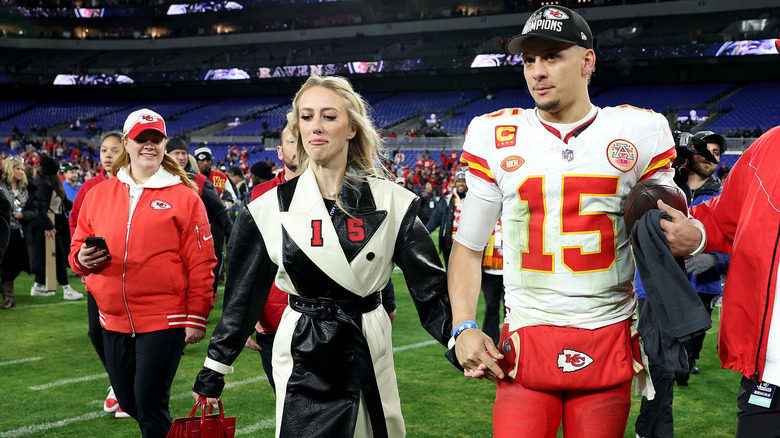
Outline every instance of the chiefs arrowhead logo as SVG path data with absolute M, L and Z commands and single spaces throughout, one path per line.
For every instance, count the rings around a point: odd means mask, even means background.
M 565 20 L 569 18 L 569 17 L 566 13 L 559 9 L 554 8 L 550 8 L 544 11 L 544 18 L 549 19 L 561 20 Z
M 558 356 L 557 366 L 565 373 L 577 371 L 584 368 L 593 363 L 594 359 L 586 354 L 575 350 L 565 349 Z
M 161 210 L 168 209 L 172 208 L 172 206 L 166 202 L 161 200 L 155 200 L 151 202 L 151 208 L 157 210 Z
M 516 155 L 512 155 L 504 159 L 500 165 L 502 169 L 508 172 L 514 171 L 521 167 L 524 163 L 524 159 Z
M 146 124 L 149 123 L 154 123 L 158 121 L 160 119 L 150 114 L 143 114 L 138 116 L 138 123 Z

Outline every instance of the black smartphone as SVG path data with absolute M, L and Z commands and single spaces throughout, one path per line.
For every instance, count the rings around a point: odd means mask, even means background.
M 101 250 L 105 250 L 108 254 L 109 251 L 106 243 L 103 237 L 85 237 L 85 243 L 87 247 L 92 247 L 97 248 Z

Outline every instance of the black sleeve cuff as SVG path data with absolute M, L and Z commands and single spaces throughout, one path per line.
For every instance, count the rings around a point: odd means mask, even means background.
M 224 377 L 222 374 L 208 368 L 204 367 L 199 373 L 193 386 L 193 391 L 201 395 L 208 397 L 215 398 L 220 396 L 225 386 Z

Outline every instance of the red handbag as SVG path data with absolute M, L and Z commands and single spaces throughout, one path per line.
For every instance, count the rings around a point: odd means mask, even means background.
M 201 397 L 196 402 L 190 413 L 189 417 L 175 419 L 167 435 L 167 438 L 234 438 L 236 419 L 235 417 L 225 417 L 221 399 L 217 398 L 219 410 L 219 414 L 211 414 L 213 407 L 208 405 L 208 412 L 206 412 L 206 397 Z M 195 415 L 199 407 L 201 410 L 201 416 L 195 416 Z

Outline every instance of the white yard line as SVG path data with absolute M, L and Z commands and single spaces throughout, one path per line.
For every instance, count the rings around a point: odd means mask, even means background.
M 266 375 L 262 375 L 238 381 L 226 383 L 225 385 L 225 389 L 236 388 L 248 384 L 264 380 L 268 380 Z M 176 394 L 171 396 L 171 400 L 176 400 L 190 398 L 192 397 L 192 391 L 184 393 Z
M 62 420 L 23 427 L 8 431 L 0 432 L 0 438 L 13 437 L 18 437 L 26 435 L 39 433 L 47 430 L 66 426 L 73 423 L 90 420 L 107 415 L 103 410 L 88 413 L 80 416 Z
M 0 432 L 0 438 L 13 437 L 18 437 L 37 433 L 48 430 L 66 426 L 73 423 L 90 420 L 107 415 L 104 411 L 100 410 L 75 417 L 52 422 L 42 423 L 23 427 L 3 432 Z M 73 383 L 108 377 L 106 373 L 94 375 L 71 379 L 63 380 L 42 385 L 28 387 L 32 390 L 41 390 Z M 258 430 L 272 428 L 275 426 L 275 419 L 272 418 L 263 420 L 257 423 L 236 430 L 236 435 L 242 435 L 249 434 Z M 226 389 L 234 388 L 263 380 L 267 380 L 267 376 L 263 375 L 228 383 L 225 386 Z M 393 351 L 396 352 L 424 347 L 438 342 L 434 340 L 427 341 L 394 348 Z M 171 400 L 185 399 L 191 396 L 191 392 L 172 395 Z M 30 358 L 12 362 L 37 360 L 42 358 Z M 6 364 L 8 362 L 2 362 L 0 365 Z
M 67 379 L 36 386 L 30 386 L 29 389 L 34 391 L 49 389 L 54 387 L 66 385 L 68 384 L 81 382 L 99 379 L 108 377 L 107 373 L 101 373 L 103 374 L 98 374 L 76 378 L 71 379 Z
M 34 308 L 47 307 L 66 305 L 81 304 L 86 303 L 86 300 L 83 301 L 80 300 L 76 301 L 61 301 L 52 303 L 44 304 L 36 304 L 19 306 L 15 306 L 16 311 L 17 310 Z
M 392 351 L 397 352 L 413 349 L 424 347 L 430 345 L 436 344 L 439 342 L 435 340 L 427 340 L 429 341 L 419 342 L 421 343 L 412 344 L 404 346 L 396 347 Z
M 35 361 L 44 359 L 42 358 L 44 357 L 34 357 L 30 358 L 20 359 L 1 362 L 0 361 L 0 366 L 11 365 Z
M 255 424 L 238 429 L 236 429 L 236 435 L 244 435 L 252 433 L 262 429 L 270 429 L 275 427 L 275 419 L 271 418 L 269 419 L 263 420 Z

